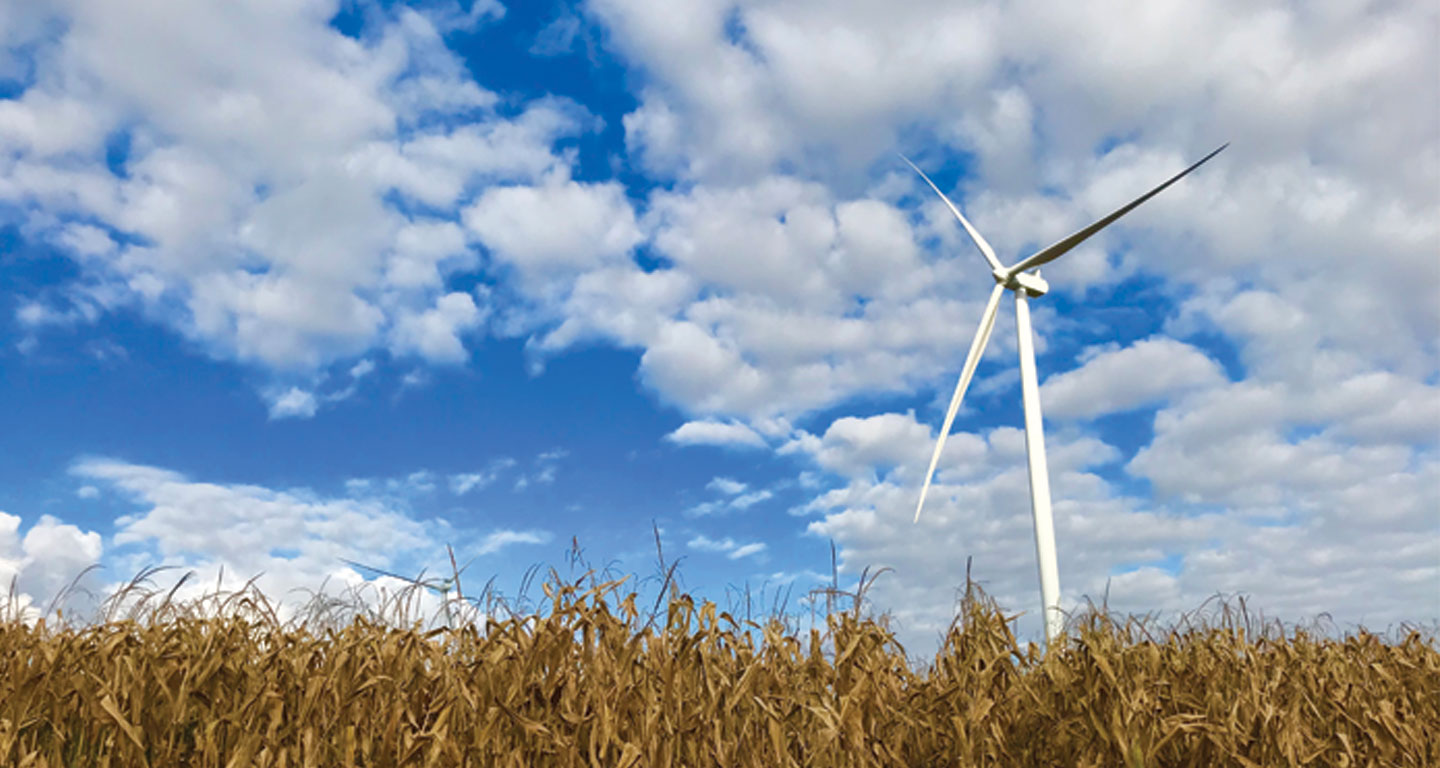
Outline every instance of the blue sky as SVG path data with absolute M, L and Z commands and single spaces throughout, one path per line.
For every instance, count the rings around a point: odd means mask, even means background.
M 36 606 L 90 563 L 102 588 L 154 563 L 261 582 L 272 593 L 373 578 L 344 559 L 410 572 L 441 569 L 449 543 L 478 579 L 514 586 L 531 564 L 560 565 L 574 536 L 594 563 L 645 576 L 654 570 L 652 523 L 694 592 L 724 602 L 736 588 L 810 590 L 829 576 L 832 541 L 848 583 L 866 567 L 892 567 L 871 594 L 915 649 L 929 648 L 948 621 L 965 566 L 1034 632 L 1035 575 L 1009 301 L 953 433 L 924 520 L 909 522 L 924 466 L 991 282 L 980 255 L 897 153 L 915 158 L 1010 262 L 1100 216 L 1227 140 L 1230 150 L 1045 271 L 1053 292 L 1034 304 L 1066 607 L 1106 592 L 1122 611 L 1186 611 L 1219 591 L 1291 622 L 1327 612 L 1342 625 L 1436 620 L 1440 593 L 1440 258 L 1440 111 L 1433 77 L 1436 13 L 1422 4 L 1148 3 L 1143 11 L 918 2 L 882 13 L 865 3 L 619 0 L 551 4 L 248 2 L 0 4 L 0 514 L 0 575 Z

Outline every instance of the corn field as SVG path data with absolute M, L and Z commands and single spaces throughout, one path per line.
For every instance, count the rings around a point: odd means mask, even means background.
M 977 589 L 971 590 L 933 663 L 912 665 L 883 622 L 836 610 L 803 633 L 779 619 L 750 623 L 672 590 L 648 612 L 618 582 L 552 580 L 536 612 L 439 629 L 399 628 L 370 616 L 281 623 L 260 594 L 241 593 L 205 614 L 170 605 L 82 626 L 0 622 L 0 763 L 9 766 L 850 766 L 1440 766 L 1440 656 L 1433 638 L 1417 631 L 1388 640 L 1364 631 L 1342 639 L 1260 626 L 1229 611 L 1217 619 L 1165 628 L 1095 610 L 1072 620 L 1065 643 L 1047 653 L 1016 641 L 1009 618 Z

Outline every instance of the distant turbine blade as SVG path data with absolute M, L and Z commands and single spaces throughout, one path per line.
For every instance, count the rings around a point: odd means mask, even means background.
M 918 522 L 926 497 L 946 440 L 954 419 L 992 332 L 1001 296 L 1006 289 L 997 283 L 992 293 L 983 315 L 980 325 L 974 338 L 942 426 L 923 485 L 916 511 L 914 521 Z
M 1013 275 L 1054 260 L 1075 247 L 1124 215 L 1190 173 L 1229 146 L 1227 142 L 1200 160 L 1150 191 L 1105 217 L 1021 261 L 1007 270 L 1009 274 Z
M 377 574 L 420 586 L 435 589 L 431 585 L 417 578 L 408 577 L 383 569 L 362 564 L 352 560 L 340 558 L 340 560 L 354 567 L 360 568 L 371 572 Z
M 402 580 L 409 581 L 410 579 L 380 568 L 375 567 L 359 563 L 355 561 L 344 558 L 338 558 L 343 562 L 351 566 L 374 573 Z
M 935 192 L 945 203 L 960 222 L 976 245 L 994 270 L 999 270 L 1003 269 L 991 246 L 973 227 L 954 204 L 950 200 L 926 174 L 907 157 L 902 154 L 901 158 L 924 179 Z

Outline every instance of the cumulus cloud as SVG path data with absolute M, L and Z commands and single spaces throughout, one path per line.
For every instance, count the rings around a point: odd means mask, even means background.
M 522 280 L 539 278 L 556 272 L 579 271 L 622 258 L 642 239 L 622 186 L 615 183 L 579 183 L 561 175 L 551 175 L 541 186 L 505 186 L 488 189 L 463 213 L 466 226 L 501 261 L 516 268 Z
M 916 422 L 914 414 L 887 413 L 865 418 L 843 417 L 832 422 L 820 437 L 801 431 L 778 451 L 783 454 L 807 454 L 823 469 L 841 476 L 862 476 L 897 468 L 903 471 L 914 468 L 928 457 L 934 441 L 930 428 Z M 949 438 L 946 456 L 954 461 L 975 454 L 975 436 L 957 432 Z
M 429 5 L 423 13 L 401 7 L 369 15 L 360 39 L 346 37 L 326 23 L 334 9 L 322 3 L 277 8 L 263 2 L 196 3 L 179 10 L 150 2 L 119 9 L 105 3 L 55 9 L 21 25 L 7 45 L 22 46 L 30 58 L 24 91 L 0 103 L 0 204 L 39 212 L 30 218 L 35 234 L 74 258 L 80 280 L 109 298 L 96 309 L 139 308 L 215 354 L 276 372 L 310 372 L 337 360 L 387 345 L 394 352 L 450 364 L 464 359 L 464 334 L 475 331 L 487 310 L 464 293 L 445 292 L 445 277 L 480 265 L 456 218 L 478 189 L 558 178 L 571 160 L 555 152 L 554 141 L 587 129 L 590 119 L 579 107 L 559 99 L 542 99 L 506 115 L 497 112 L 498 98 L 478 84 L 447 45 L 442 34 L 504 15 L 498 1 Z M 80 315 L 31 303 L 21 313 L 32 324 L 93 321 L 99 312 Z M 313 408 L 290 396 L 276 415 L 308 416 Z M 559 183 L 556 192 L 574 213 L 591 188 L 573 194 Z M 611 187 L 597 187 L 601 207 L 589 209 L 596 217 L 610 214 Z M 624 250 L 629 236 L 622 226 L 606 244 Z M 264 55 L 243 40 L 266 40 Z M 28 56 L 7 48 L 7 63 Z
M 1398 525 L 1422 526 L 1427 509 L 1433 511 L 1440 465 L 1425 442 L 1440 419 L 1440 392 L 1417 390 L 1399 377 L 1379 377 L 1379 381 L 1347 381 L 1327 390 L 1297 390 L 1280 384 L 1237 383 L 1188 400 L 1184 406 L 1161 409 L 1155 420 L 1155 439 L 1130 461 L 1128 471 L 1147 479 L 1162 498 L 1170 497 L 1193 503 L 1223 504 L 1239 513 L 1316 514 L 1372 519 L 1377 515 Z M 1357 398 L 1355 390 L 1371 390 Z
M 328 499 L 246 485 L 226 485 L 193 481 L 173 471 L 111 459 L 95 458 L 76 462 L 71 473 L 92 483 L 104 483 L 127 498 L 149 508 L 144 514 L 121 519 L 115 538 L 117 546 L 135 543 L 152 545 L 161 555 L 194 556 L 223 559 L 244 571 L 258 572 L 264 568 L 246 568 L 247 564 L 264 562 L 277 542 L 310 555 L 357 550 L 377 551 L 389 544 L 402 550 L 429 542 L 419 524 L 376 502 L 346 499 Z M 346 536 L 328 539 L 343 530 Z
M 259 486 L 198 481 L 166 469 L 104 458 L 78 460 L 70 469 L 73 475 L 139 507 L 138 512 L 117 518 L 107 565 L 123 579 L 157 563 L 175 567 L 174 579 L 191 569 L 198 575 L 178 593 L 183 600 L 217 588 L 235 590 L 257 575 L 256 585 L 266 594 L 287 602 L 297 590 L 317 590 L 330 578 L 341 589 L 364 581 L 344 564 L 345 559 L 389 569 L 443 551 L 443 543 L 392 499 L 372 491 L 374 483 L 351 483 L 352 498 L 327 498 L 305 490 L 278 491 Z M 395 481 L 413 489 L 432 483 L 428 473 L 419 472 Z M 63 526 L 54 530 L 65 534 L 55 544 L 73 547 L 74 532 L 62 531 Z M 95 557 L 99 556 L 99 536 L 95 536 Z
M 960 105 L 999 62 L 997 14 L 943 3 L 919 3 L 883 10 L 818 2 L 750 5 L 717 0 L 679 9 L 649 0 L 604 0 L 590 4 L 593 12 L 607 24 L 621 52 L 643 67 L 652 80 L 638 109 L 626 118 L 627 140 L 655 171 L 699 177 L 730 177 L 767 168 L 780 159 L 798 159 L 804 150 L 822 150 L 823 163 L 855 164 L 854 150 L 893 140 L 899 126 L 923 114 Z
M 673 443 L 684 446 L 703 445 L 743 448 L 760 448 L 766 445 L 764 439 L 754 430 L 744 424 L 736 422 L 723 422 L 707 420 L 688 422 L 667 435 L 665 439 Z
M 439 298 L 434 307 L 415 314 L 403 314 L 396 320 L 393 349 L 399 353 L 413 352 L 432 362 L 443 363 L 460 363 L 466 359 L 467 354 L 460 335 L 480 325 L 484 316 L 471 295 L 466 293 L 452 292 Z
M 1154 445 L 1141 451 L 1128 469 L 1156 485 L 1159 495 L 1154 502 L 1122 492 L 1100 472 L 1119 452 L 1094 439 L 1062 431 L 1047 435 L 1065 610 L 1108 592 L 1111 607 L 1122 612 L 1191 610 L 1216 592 L 1248 595 L 1254 608 L 1290 622 L 1328 613 L 1343 626 L 1361 623 L 1382 628 L 1400 621 L 1429 621 L 1430 592 L 1440 572 L 1426 487 L 1440 479 L 1436 464 L 1396 449 L 1350 449 L 1313 438 L 1292 446 L 1275 431 L 1262 427 L 1255 437 L 1247 427 L 1232 440 L 1185 439 L 1163 419 Z M 965 465 L 940 471 L 919 524 L 911 524 L 922 466 L 877 477 L 858 474 L 812 500 L 801 512 L 817 516 L 808 531 L 840 545 L 841 571 L 855 576 L 862 567 L 893 566 L 895 577 L 879 581 L 870 597 L 893 614 L 905 639 L 928 646 L 948 624 L 967 558 L 973 558 L 973 576 L 1008 609 L 1023 611 L 1021 633 L 1039 638 L 1038 596 L 1023 431 L 1000 427 L 977 437 Z M 1253 401 L 1237 408 L 1236 421 L 1257 417 L 1266 406 Z M 1228 428 L 1199 415 L 1186 426 Z M 819 442 L 806 447 L 819 456 Z M 1184 455 L 1186 445 L 1201 452 Z
M 1090 352 L 1081 367 L 1048 378 L 1040 389 L 1046 415 L 1058 418 L 1090 418 L 1163 402 L 1187 392 L 1217 387 L 1226 381 L 1223 371 L 1215 361 L 1194 346 L 1167 337 L 1156 337 L 1142 340 L 1122 349 L 1106 348 Z
M 158 588 L 167 589 L 188 570 L 197 575 L 176 593 L 183 600 L 217 588 L 233 591 L 257 575 L 256 586 L 282 603 L 282 617 L 294 609 L 297 590 L 339 590 L 360 586 L 379 572 L 362 574 L 344 564 L 348 560 L 391 571 L 405 568 L 444 552 L 444 540 L 433 529 L 450 530 L 443 520 L 423 524 L 409 516 L 396 494 L 430 493 L 435 487 L 436 476 L 425 470 L 386 480 L 358 480 L 347 483 L 350 498 L 329 498 L 304 489 L 278 491 L 260 486 L 199 481 L 166 469 L 100 457 L 76 461 L 70 472 L 103 494 L 134 503 L 138 512 L 117 517 L 106 560 L 111 574 L 123 580 L 157 563 L 176 568 L 153 577 Z M 0 579 L 16 579 L 29 616 L 102 555 L 101 536 L 44 515 L 21 535 L 20 518 L 0 512 Z M 495 529 L 465 549 L 477 555 L 494 554 L 511 545 L 546 543 L 553 535 L 541 529 Z M 369 583 L 394 592 L 407 584 L 381 575 Z M 426 596 L 422 609 L 438 610 L 438 603 Z
M 748 4 L 716 0 L 679 12 L 653 0 L 597 0 L 590 11 L 611 29 L 613 47 L 650 77 L 626 121 L 627 145 L 651 173 L 681 180 L 653 197 L 643 223 L 671 268 L 702 286 L 691 301 L 623 342 L 643 348 L 642 373 L 650 386 L 703 419 L 806 415 L 875 392 L 950 387 L 988 286 L 950 217 L 927 199 L 891 241 L 893 273 L 839 259 L 840 212 L 854 195 L 903 207 L 915 180 L 881 170 L 898 145 L 934 169 L 963 153 L 965 176 L 949 191 L 1007 262 L 1097 219 L 1227 139 L 1234 143 L 1222 157 L 1045 271 L 1060 299 L 1086 299 L 1058 316 L 1053 299 L 1037 303 L 1041 351 L 1091 348 L 1068 367 L 1048 358 L 1045 399 L 1061 541 L 1079 536 L 1080 561 L 1061 562 L 1065 583 L 1097 594 L 1110 577 L 1140 607 L 1192 607 L 1216 588 L 1245 588 L 1290 619 L 1322 611 L 1381 622 L 1417 617 L 1421 585 L 1435 586 L 1432 550 L 1398 541 L 1434 541 L 1413 511 L 1435 506 L 1439 303 L 1395 297 L 1440 295 L 1436 207 L 1440 205 L 1440 93 L 1421 74 L 1437 56 L 1434 10 L 1413 4 L 1302 9 L 1278 3 L 1150 4 L 1140 14 L 1022 2 L 999 7 L 922 2 L 882 11 L 844 3 Z M 777 441 L 785 455 L 807 457 L 828 477 L 798 512 L 821 515 L 814 532 L 835 537 L 849 566 L 923 562 L 937 574 L 962 551 L 1005 562 L 990 573 L 996 590 L 1020 606 L 1033 601 L 1022 435 L 1012 428 L 956 433 L 942 461 L 936 523 L 962 521 L 953 540 L 904 527 L 933 434 L 912 419 L 889 413 L 792 433 Z M 876 588 L 918 624 L 949 615 L 950 583 L 913 568 Z M 1155 407 L 1154 440 L 1129 456 L 1066 422 Z M 1141 340 L 1085 309 L 1095 300 L 1119 310 L 1135 284 L 1158 286 Z M 1312 573 L 1326 561 L 1370 568 L 1348 587 L 1324 587 Z M 1383 523 L 1360 543 L 1340 521 L 1370 518 L 1375 498 L 1387 499 Z M 1137 480 L 1157 491 L 1154 501 L 1127 495 Z M 873 215 L 853 232 L 887 231 Z M 1014 353 L 1002 327 L 993 354 Z M 1106 531 L 1121 531 L 1135 542 L 1111 546 Z M 1373 603 L 1395 581 L 1402 596 Z M 1014 379 L 985 373 L 998 391 Z M 1257 516 L 1283 525 L 1254 529 Z
M 0 587 L 6 596 L 4 604 L 0 604 L 0 614 L 32 621 L 51 608 L 67 609 L 75 606 L 54 602 L 70 584 L 75 583 L 89 567 L 98 564 L 103 550 L 101 534 L 64 523 L 51 515 L 43 515 L 21 534 L 21 518 L 0 511 Z
M 1413 33 L 1433 17 L 1412 7 L 1297 15 L 1292 9 L 1218 6 L 1190 12 L 1163 6 L 1131 21 L 1159 40 L 1185 29 L 1184 47 L 1125 46 L 1123 55 L 1106 55 L 1114 27 L 1089 14 L 1051 14 L 1038 3 L 1021 3 L 988 12 L 933 2 L 879 15 L 849 5 L 805 2 L 759 6 L 717 1 L 677 17 L 650 0 L 604 0 L 590 10 L 612 29 L 615 48 L 655 78 L 626 122 L 628 139 L 657 172 L 675 172 L 694 183 L 652 196 L 647 222 L 656 246 L 682 272 L 728 295 L 696 303 L 646 338 L 623 341 L 644 346 L 646 380 L 671 399 L 705 412 L 804 412 L 860 392 L 903 388 L 936 375 L 937 359 L 962 353 L 969 336 L 908 348 L 895 342 L 924 328 L 958 329 L 978 313 L 964 304 L 893 311 L 881 300 L 888 290 L 954 297 L 957 285 L 912 260 L 911 234 L 869 215 L 905 193 L 889 179 L 871 185 L 865 208 L 803 178 L 837 179 L 836 168 L 889 156 L 905 126 L 928 125 L 940 150 L 972 153 L 975 172 L 956 193 L 989 238 L 1015 257 L 1102 215 L 1228 137 L 1236 143 L 1222 160 L 1163 195 L 1097 240 L 1050 267 L 1060 290 L 1111 286 L 1142 270 L 1200 290 L 1196 313 L 1213 292 L 1232 294 L 1238 279 L 1288 286 L 1316 311 L 1337 297 L 1376 322 L 1349 323 L 1350 312 L 1316 313 L 1315 343 L 1342 345 L 1379 364 L 1434 357 L 1434 306 L 1377 302 L 1394 280 L 1436 287 L 1440 278 L 1427 247 L 1440 233 L 1416 212 L 1432 209 L 1436 194 L 1414 175 L 1440 161 L 1435 141 L 1434 92 L 1417 99 L 1415 72 L 1435 46 Z M 888 262 L 843 259 L 834 239 L 844 231 L 886 237 Z M 1413 146 L 1425 162 L 1384 162 L 1339 135 L 1386 135 L 1385 146 Z M 1351 257 L 1362 241 L 1386 243 L 1383 261 L 1366 267 Z M 1304 77 L 1290 78 L 1261 49 L 1309 63 Z M 1345 111 L 1346 93 L 1365 94 L 1378 112 Z M 867 298 L 862 310 L 838 300 L 833 288 L 857 289 Z M 1180 64 L 1200 50 L 1225 52 L 1198 68 Z M 934 45 L 940 33 L 971 46 Z M 803 169 L 792 178 L 774 174 L 780 166 Z M 1030 62 L 1019 70 L 1000 64 L 1011 59 Z M 847 99 L 814 98 L 843 90 Z
M 742 418 L 754 424 L 792 417 L 866 391 L 898 391 L 944 368 L 940 351 L 960 355 L 969 338 L 960 327 L 977 317 L 985 288 L 949 265 L 925 265 L 907 217 L 894 204 L 866 197 L 838 199 L 823 186 L 776 174 L 746 185 L 655 192 L 639 225 L 667 265 L 646 272 L 624 265 L 603 265 L 568 283 L 544 283 L 529 294 L 557 296 L 548 306 L 556 324 L 531 348 L 553 354 L 578 341 L 598 338 L 642 350 L 640 371 L 643 382 L 665 400 L 698 415 Z M 921 295 L 944 285 L 945 296 Z

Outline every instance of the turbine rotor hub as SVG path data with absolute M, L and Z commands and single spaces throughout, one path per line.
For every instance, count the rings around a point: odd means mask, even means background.
M 1002 270 L 993 270 L 993 275 L 997 283 L 1012 291 L 1024 290 L 1031 298 L 1041 296 L 1049 291 L 1049 285 L 1040 275 L 1029 272 L 1021 272 L 1012 274 Z

